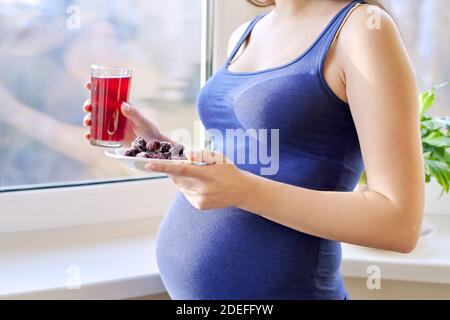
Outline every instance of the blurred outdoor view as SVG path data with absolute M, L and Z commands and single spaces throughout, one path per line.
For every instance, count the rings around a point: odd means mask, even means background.
M 83 88 L 83 82 L 90 81 L 90 64 L 131 66 L 134 71 L 132 83 L 131 100 L 158 124 L 162 131 L 168 133 L 177 128 L 185 128 L 193 132 L 196 119 L 195 101 L 199 88 L 200 76 L 201 20 L 201 0 L 0 0 L 0 191 L 13 187 L 83 181 L 129 176 L 138 174 L 126 169 L 119 163 L 103 156 L 103 149 L 93 147 L 82 137 L 86 130 L 81 125 L 83 116 L 82 105 L 88 94 Z M 450 0 L 391 0 L 408 49 L 416 69 L 421 90 L 427 90 L 433 85 L 450 80 L 449 16 Z M 439 91 L 436 106 L 430 111 L 431 115 L 450 116 L 450 89 Z M 217 0 L 237 2 L 246 0 Z
M 197 0 L 34 0 L 0 0 L 0 190 L 14 186 L 66 183 L 89 180 L 137 175 L 137 172 L 128 170 L 117 161 L 112 161 L 103 155 L 104 149 L 93 147 L 82 137 L 86 129 L 82 127 L 83 112 L 82 104 L 90 96 L 83 87 L 84 83 L 90 81 L 90 64 L 129 66 L 134 70 L 132 82 L 131 101 L 153 119 L 163 131 L 168 133 L 177 128 L 186 128 L 192 132 L 196 118 L 195 101 L 200 86 L 201 10 L 201 1 Z
M 420 88 L 423 91 L 430 90 L 432 86 L 450 81 L 450 48 L 448 44 L 450 37 L 450 0 L 384 0 L 393 9 L 395 17 L 399 26 L 410 56 L 415 68 Z M 450 88 L 448 87 L 438 91 L 436 105 L 427 113 L 432 116 L 450 116 Z

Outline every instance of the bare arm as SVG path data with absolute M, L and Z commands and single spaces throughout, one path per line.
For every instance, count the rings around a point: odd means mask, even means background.
M 424 203 L 424 178 L 418 109 L 418 93 L 414 73 L 394 23 L 386 13 L 382 12 L 382 28 L 378 30 L 370 30 L 365 27 L 367 16 L 363 11 L 357 10 L 342 31 L 337 50 L 346 81 L 347 96 L 358 134 L 368 179 L 368 191 L 347 193 L 315 191 L 296 187 L 253 176 L 248 179 L 252 195 L 247 197 L 240 207 L 297 230 L 324 238 L 371 247 L 409 253 L 415 246 L 419 235 Z

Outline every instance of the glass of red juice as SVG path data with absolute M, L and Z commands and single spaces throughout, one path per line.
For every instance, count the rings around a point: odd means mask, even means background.
M 111 67 L 91 65 L 91 99 L 92 109 L 91 116 L 92 120 L 90 141 L 92 145 L 106 147 L 121 147 L 123 143 L 127 121 L 126 117 L 121 113 L 121 106 L 123 102 L 128 102 L 132 73 L 132 69 L 125 67 Z

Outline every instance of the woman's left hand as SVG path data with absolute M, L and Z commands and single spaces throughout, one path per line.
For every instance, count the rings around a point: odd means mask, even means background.
M 193 151 L 186 156 L 195 164 L 157 163 L 147 163 L 146 168 L 150 170 L 163 173 L 167 173 L 172 180 L 195 208 L 202 210 L 222 208 L 233 206 L 239 206 L 241 202 L 245 199 L 248 188 L 247 185 L 249 174 L 237 168 L 230 160 L 220 153 L 207 150 Z M 204 163 L 204 165 L 197 165 L 194 163 Z

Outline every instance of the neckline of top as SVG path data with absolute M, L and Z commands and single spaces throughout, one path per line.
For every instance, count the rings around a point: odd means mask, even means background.
M 352 7 L 352 5 L 361 1 L 359 0 L 353 0 L 348 4 L 337 12 L 329 22 L 326 26 L 307 49 L 292 60 L 288 62 L 281 65 L 269 68 L 253 71 L 233 71 L 229 70 L 230 64 L 242 46 L 245 41 L 250 37 L 253 30 L 257 23 L 263 18 L 267 15 L 267 13 L 258 15 L 249 25 L 229 57 L 228 58 L 223 68 L 226 73 L 233 75 L 253 75 L 265 73 L 285 68 L 299 61 L 311 51 L 323 37 L 326 33 L 334 24 L 337 19 L 345 12 Z

